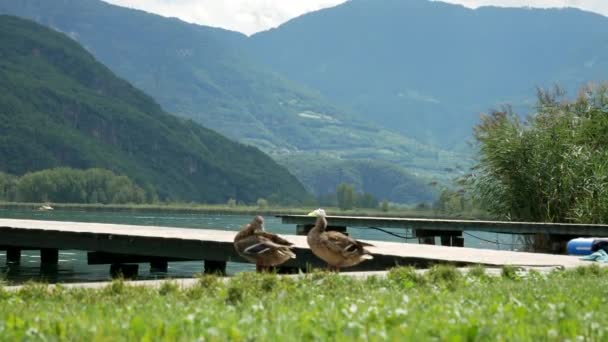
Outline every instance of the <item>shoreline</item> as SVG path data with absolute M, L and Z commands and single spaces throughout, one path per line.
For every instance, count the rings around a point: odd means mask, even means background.
M 87 211 L 94 212 L 98 211 L 115 212 L 163 212 L 189 214 L 208 214 L 231 215 L 268 215 L 272 216 L 281 215 L 305 215 L 316 208 L 275 207 L 261 208 L 254 206 L 243 206 L 229 207 L 225 205 L 183 204 L 89 204 L 67 203 L 52 203 L 51 206 L 56 210 Z M 424 218 L 428 217 L 445 218 L 454 218 L 436 212 L 431 209 L 424 210 L 414 209 L 393 209 L 387 212 L 384 212 L 378 209 L 358 209 L 343 211 L 338 208 L 332 207 L 326 207 L 325 210 L 329 213 L 348 216 L 372 216 L 395 217 L 417 217 Z M 0 209 L 32 210 L 36 210 L 44 205 L 49 205 L 49 203 L 0 202 Z M 465 216 L 457 216 L 461 219 Z

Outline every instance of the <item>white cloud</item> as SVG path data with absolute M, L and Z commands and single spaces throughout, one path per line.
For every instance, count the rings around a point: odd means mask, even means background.
M 290 19 L 308 12 L 337 5 L 347 0 L 103 0 L 109 3 L 126 7 L 136 8 L 165 16 L 176 17 L 188 22 L 211 26 L 220 27 L 249 34 L 275 27 Z M 490 5 L 520 7 L 524 6 L 539 7 L 575 7 L 608 15 L 608 0 L 439 0 L 445 2 L 459 4 L 473 8 Z
M 347 0 L 103 0 L 109 3 L 126 7 L 139 9 L 169 17 L 177 17 L 188 22 L 211 26 L 220 27 L 249 34 L 275 27 L 290 19 L 311 11 L 333 6 L 344 2 Z
M 439 1 L 457 4 L 461 4 L 467 7 L 474 8 L 482 6 L 520 7 L 536 7 L 543 8 L 566 7 L 574 7 L 589 11 L 597 12 L 604 15 L 608 15 L 608 0 L 436 0 Z

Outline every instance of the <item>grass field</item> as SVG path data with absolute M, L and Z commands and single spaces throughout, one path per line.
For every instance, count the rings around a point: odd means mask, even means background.
M 129 287 L 119 280 L 102 289 L 68 289 L 60 287 L 50 290 L 41 285 L 31 284 L 17 291 L 0 290 L 0 340 L 93 340 L 110 341 L 133 340 L 277 341 L 308 340 L 477 341 L 599 341 L 608 338 L 608 271 L 595 266 L 568 271 L 557 271 L 544 275 L 533 272 L 521 278 L 511 269 L 504 269 L 501 277 L 486 276 L 483 268 L 475 268 L 464 275 L 448 266 L 438 266 L 421 276 L 409 268 L 393 269 L 387 278 L 371 278 L 359 280 L 334 274 L 314 273 L 298 279 L 248 273 L 242 273 L 226 281 L 210 276 L 201 277 L 197 286 L 183 289 L 169 282 L 157 289 Z

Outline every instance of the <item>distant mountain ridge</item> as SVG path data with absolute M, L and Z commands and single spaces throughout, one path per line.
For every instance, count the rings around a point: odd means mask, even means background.
M 356 191 L 369 193 L 379 200 L 386 200 L 397 203 L 407 203 L 411 204 L 424 202 L 429 203 L 436 198 L 438 191 L 434 189 L 421 177 L 417 177 L 390 163 L 367 160 L 341 161 L 314 155 L 302 155 L 295 158 L 280 160 L 296 177 L 302 181 L 310 192 L 321 196 L 334 194 L 338 185 L 344 183 L 353 185 Z M 302 168 L 303 164 L 307 168 Z
M 223 136 L 190 121 L 167 114 L 149 97 L 124 80 L 118 78 L 73 40 L 62 34 L 28 20 L 0 14 L 0 129 L 0 171 L 18 175 L 33 171 L 61 166 L 68 166 L 83 169 L 94 167 L 106 168 L 128 176 L 140 185 L 154 187 L 163 200 L 223 203 L 230 198 L 253 204 L 259 198 L 297 204 L 311 197 L 293 175 L 256 148 L 231 141 Z
M 191 119 L 243 143 L 254 145 L 280 161 L 318 153 L 335 161 L 376 160 L 393 163 L 405 172 L 415 172 L 428 178 L 448 179 L 451 175 L 443 168 L 461 159 L 460 155 L 415 140 L 366 119 L 360 119 L 355 113 L 333 104 L 315 91 L 291 81 L 259 63 L 249 56 L 246 36 L 233 32 L 185 23 L 177 20 L 110 5 L 97 0 L 0 0 L 0 12 L 30 18 L 67 34 L 76 40 L 116 73 L 155 98 L 167 110 L 177 115 Z M 308 169 L 303 164 L 298 175 Z
M 425 145 L 425 154 L 443 153 L 437 144 L 449 150 L 465 146 L 480 112 L 508 103 L 523 111 L 533 106 L 535 87 L 549 87 L 557 83 L 574 93 L 583 82 L 605 80 L 608 63 L 608 18 L 574 9 L 539 9 L 483 7 L 474 10 L 458 5 L 426 0 L 354 0 L 293 19 L 277 28 L 247 37 L 239 33 L 196 25 L 107 4 L 97 0 L 0 0 L 0 11 L 30 18 L 65 32 L 80 42 L 113 70 L 150 94 L 168 111 L 190 118 L 240 141 L 252 144 L 270 153 L 326 150 L 326 144 L 338 140 L 344 141 L 340 153 L 349 152 L 374 140 L 375 149 L 393 148 L 395 142 L 384 138 L 384 130 L 389 129 L 393 138 L 398 136 L 402 147 L 393 151 L 406 164 L 412 165 L 407 154 L 417 153 L 415 145 Z M 444 167 L 460 156 L 451 156 L 438 161 L 437 169 Z M 334 126 L 320 134 L 317 129 L 319 123 Z M 344 128 L 354 133 L 344 140 Z M 372 126 L 376 133 L 359 129 Z
M 247 58 L 245 42 L 247 37 L 236 32 L 189 24 L 177 20 L 111 5 L 98 0 L 26 0 L 20 1 L 0 0 L 0 11 L 32 19 L 66 33 L 78 41 L 105 64 L 140 88 L 154 97 L 168 111 L 189 118 L 238 140 L 258 146 L 268 151 L 308 149 L 319 144 L 311 137 L 314 133 L 308 126 L 319 122 L 348 124 L 352 121 L 352 128 L 357 130 L 357 120 L 348 113 L 326 102 L 313 91 L 294 84 Z
M 301 16 L 274 29 L 253 35 L 248 41 L 251 51 L 263 62 L 290 78 L 315 89 L 325 96 L 384 127 L 390 127 L 424 142 L 444 146 L 464 145 L 480 113 L 508 102 L 523 111 L 534 105 L 535 87 L 551 87 L 555 82 L 574 93 L 585 82 L 606 80 L 608 74 L 608 17 L 573 9 L 539 9 L 483 7 L 473 10 L 462 6 L 424 0 L 351 0 L 341 5 Z

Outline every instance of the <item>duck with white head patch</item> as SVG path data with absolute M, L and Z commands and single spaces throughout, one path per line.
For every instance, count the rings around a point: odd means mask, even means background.
M 340 268 L 353 266 L 358 264 L 365 260 L 373 259 L 373 255 L 364 247 L 373 246 L 371 244 L 356 240 L 336 231 L 326 231 L 327 224 L 326 214 L 323 209 L 318 209 L 308 214 L 317 217 L 315 225 L 309 232 L 307 236 L 307 241 L 313 253 L 318 257 L 326 262 L 329 268 L 339 272 Z

